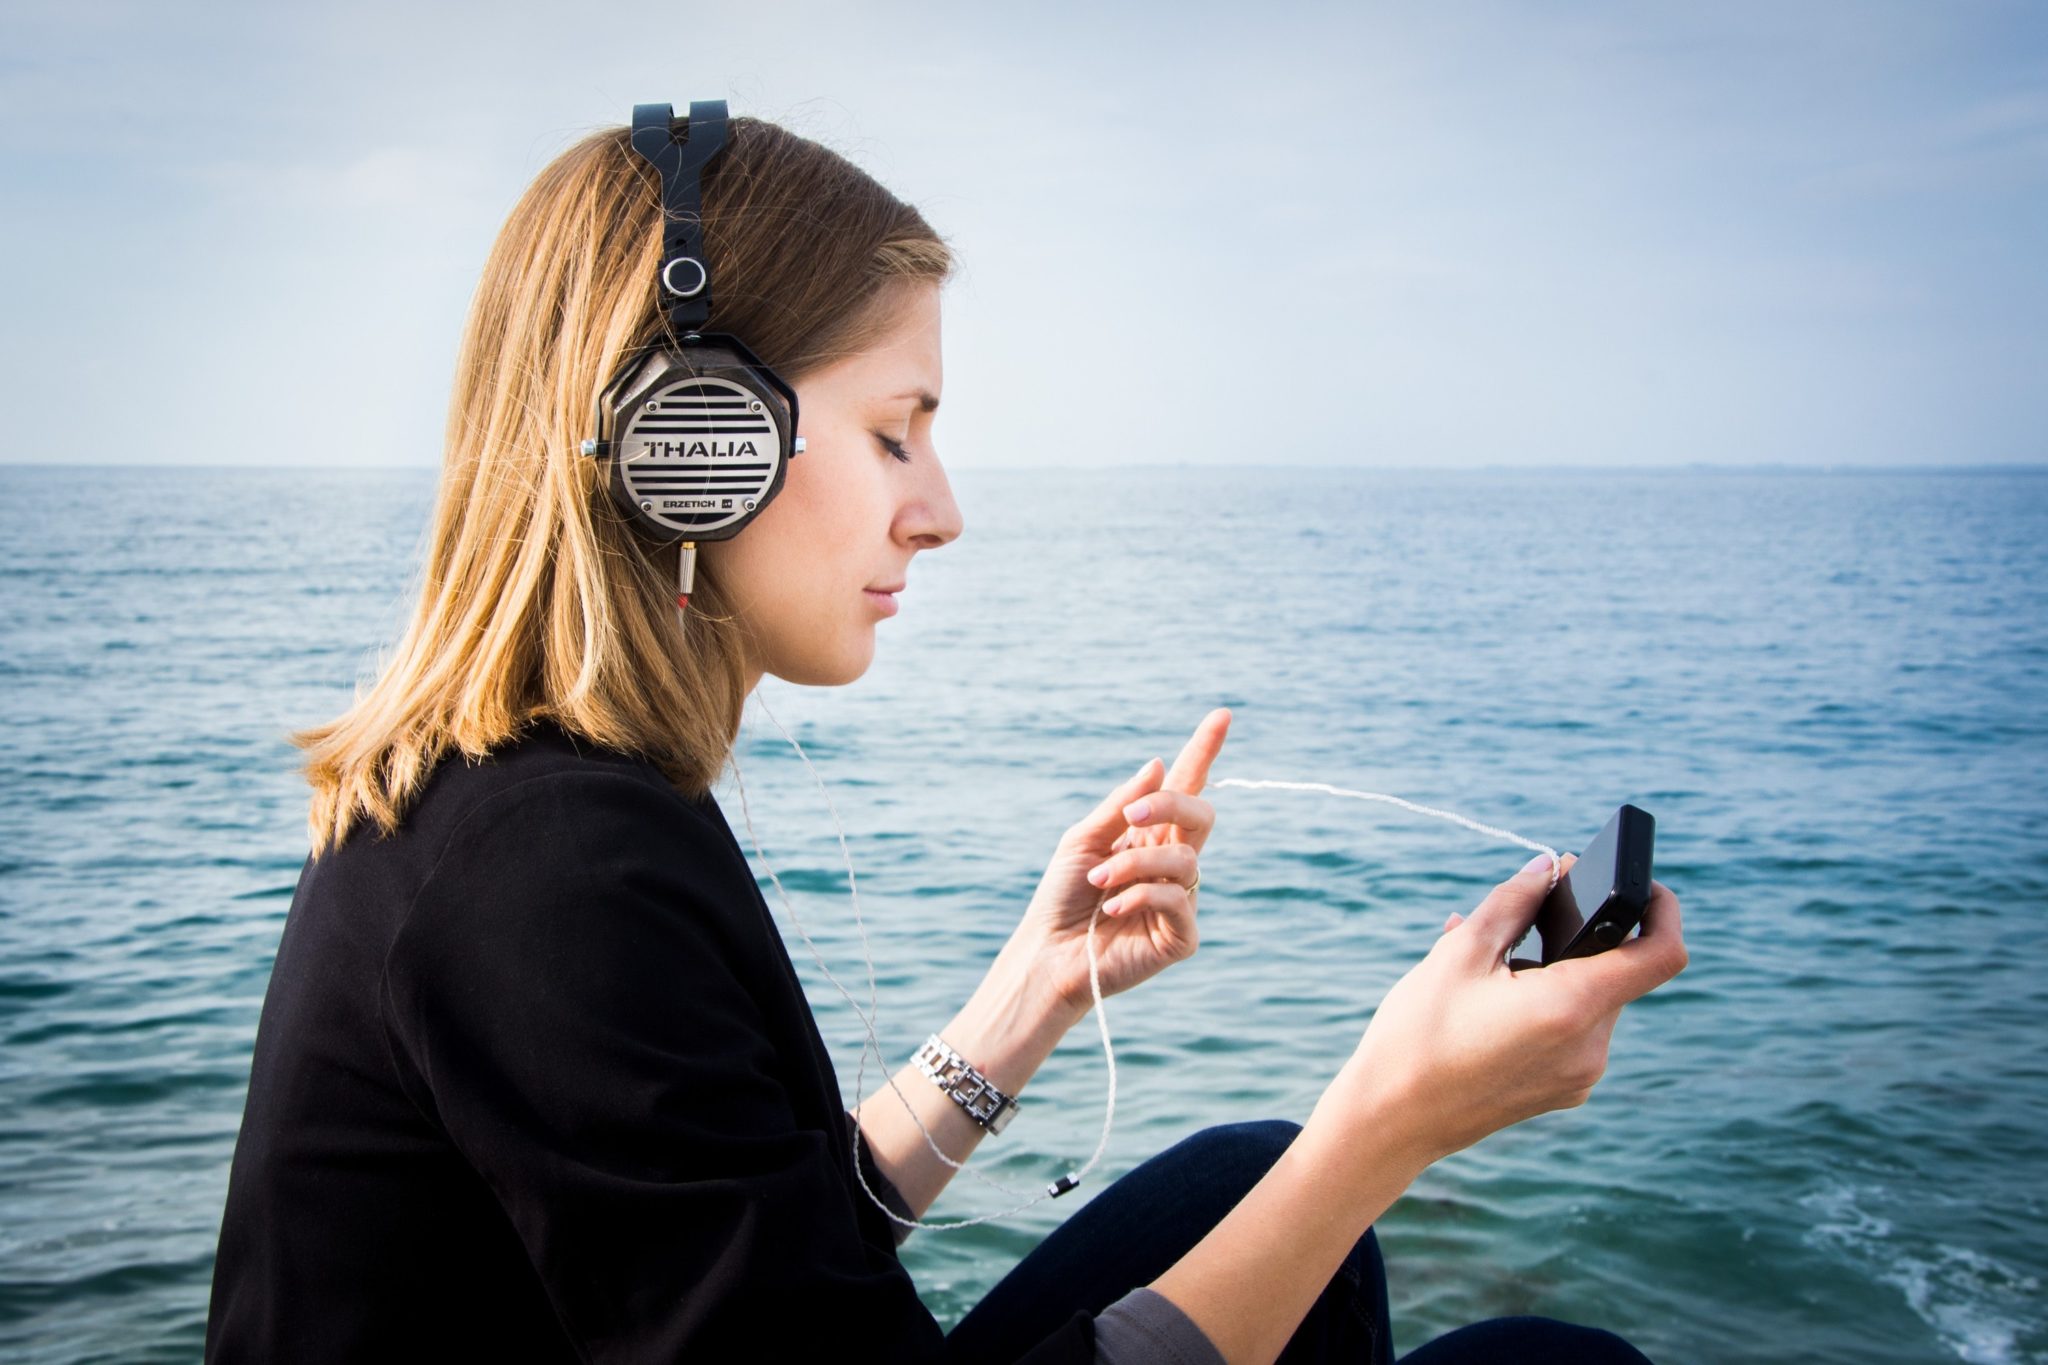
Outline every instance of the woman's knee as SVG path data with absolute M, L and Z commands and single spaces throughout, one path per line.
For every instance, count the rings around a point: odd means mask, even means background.
M 1260 1119 L 1232 1122 L 1203 1128 L 1161 1152 L 1154 1161 L 1179 1173 L 1191 1186 L 1203 1187 L 1232 1205 L 1259 1182 L 1298 1135 L 1301 1125 L 1285 1119 Z
M 1237 1121 L 1203 1128 L 1176 1144 L 1176 1149 L 1185 1149 L 1185 1154 L 1211 1159 L 1222 1158 L 1255 1163 L 1269 1168 L 1292 1143 L 1301 1131 L 1301 1126 L 1293 1121 L 1278 1118 Z

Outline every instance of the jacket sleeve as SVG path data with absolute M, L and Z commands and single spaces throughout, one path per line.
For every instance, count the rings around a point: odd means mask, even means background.
M 568 1333 L 592 1362 L 795 1357 L 834 1344 L 864 1358 L 913 1362 L 939 1359 L 943 1334 L 896 1258 L 864 1240 L 825 1133 L 800 1124 L 777 1074 L 773 1032 L 744 974 L 764 930 L 752 901 L 734 904 L 732 867 L 713 856 L 709 823 L 680 799 L 624 774 L 570 773 L 532 779 L 486 800 L 454 834 L 393 942 L 383 980 L 386 1033 L 403 1082 L 496 1196 Z M 1041 1359 L 1087 1359 L 1090 1322 L 1069 1321 Z
M 1094 1365 L 1227 1365 L 1222 1355 L 1202 1330 L 1177 1304 L 1148 1286 L 1138 1286 L 1094 1316 Z

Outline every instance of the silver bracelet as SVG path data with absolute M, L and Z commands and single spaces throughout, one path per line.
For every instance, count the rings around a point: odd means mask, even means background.
M 928 1037 L 912 1059 L 919 1070 L 966 1110 L 971 1117 L 991 1134 L 1000 1133 L 1020 1106 L 1016 1099 L 995 1087 L 984 1074 L 977 1070 L 934 1033 Z

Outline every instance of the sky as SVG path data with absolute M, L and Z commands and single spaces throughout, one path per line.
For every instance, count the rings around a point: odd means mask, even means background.
M 949 468 L 1139 464 L 1388 466 L 1974 465 L 2048 461 L 2048 6 L 2030 2 L 1236 4 L 534 3 L 149 4 L 7 0 L 0 7 L 0 271 L 0 388 L 7 462 L 434 466 L 461 324 L 488 247 L 525 184 L 581 135 L 629 120 L 632 104 L 715 98 L 834 147 L 920 209 L 962 258 L 944 299 L 944 400 L 932 434 Z

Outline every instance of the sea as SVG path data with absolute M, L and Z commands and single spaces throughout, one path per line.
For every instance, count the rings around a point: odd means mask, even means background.
M 1615 1330 L 1659 1362 L 2048 1362 L 2048 473 L 2042 470 L 1094 468 L 954 471 L 965 535 L 918 560 L 865 676 L 838 689 L 764 683 L 738 745 L 762 881 L 849 1097 L 871 1092 L 962 1005 L 1020 916 L 1061 832 L 1150 756 L 1169 760 L 1212 706 L 1235 715 L 1212 779 L 1299 781 L 1386 793 L 1574 852 L 1626 801 L 1656 818 L 1655 876 L 1681 898 L 1690 969 L 1622 1011 L 1604 1077 L 1587 1102 L 1499 1132 L 1429 1168 L 1380 1221 L 1398 1351 L 1487 1316 L 1537 1313 Z M 342 711 L 402 626 L 434 487 L 434 471 L 8 466 L 0 482 L 0 1358 L 23 1363 L 196 1361 L 259 1010 L 307 840 L 291 731 Z M 1106 1004 L 1118 1082 L 1108 1148 L 1079 1190 L 987 1224 L 914 1233 L 900 1253 L 932 1312 L 948 1327 L 1044 1236 L 1114 1177 L 1201 1127 L 1253 1117 L 1305 1120 L 1392 983 L 1529 853 L 1509 841 L 1391 805 L 1289 790 L 1212 787 L 1196 955 Z M 1093 1017 L 1072 1032 L 1022 1094 L 1027 1108 L 973 1165 L 1027 1191 L 1083 1165 L 1105 1126 L 1107 1065 Z M 967 1220 L 1017 1201 L 957 1179 L 927 1217 Z M 858 875 L 856 926 L 833 812 Z M 744 841 L 731 773 L 718 795 Z

